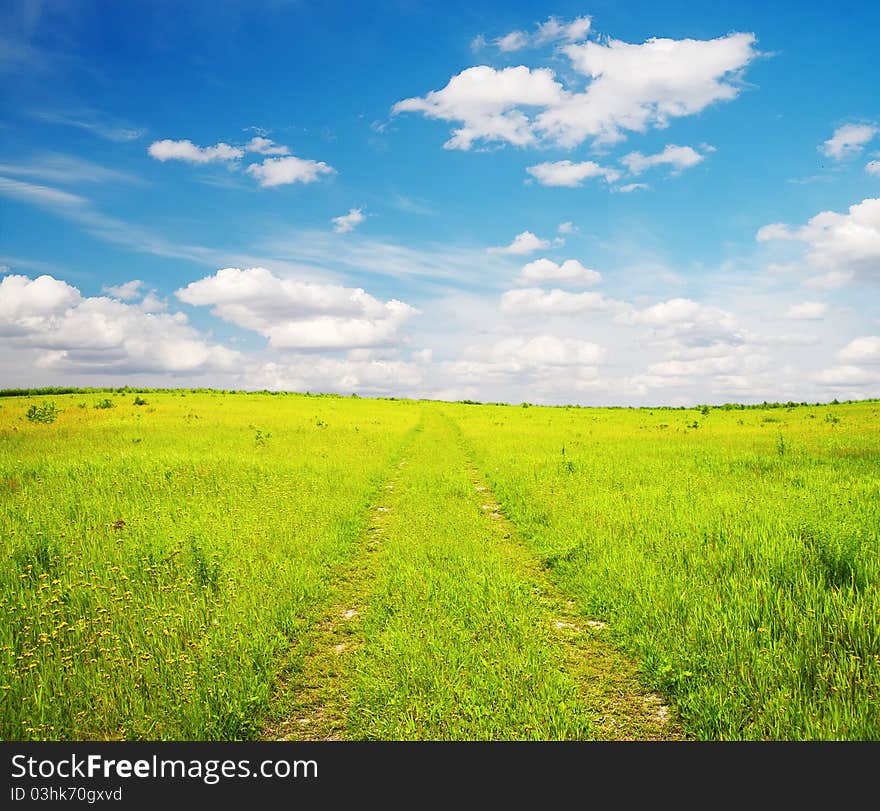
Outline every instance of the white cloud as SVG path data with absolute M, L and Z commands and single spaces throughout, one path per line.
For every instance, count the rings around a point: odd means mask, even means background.
M 839 286 L 854 278 L 880 281 L 880 199 L 868 198 L 859 203 L 852 205 L 845 214 L 829 211 L 820 212 L 801 227 L 792 227 L 779 223 L 771 224 L 760 228 L 756 235 L 757 241 L 791 241 L 804 243 L 806 269 L 822 275 L 812 280 L 813 286 L 822 287 Z
M 338 233 L 346 233 L 351 231 L 366 219 L 361 208 L 351 208 L 346 215 L 342 215 L 332 218 L 334 226 L 334 231 Z
M 478 141 L 503 141 L 519 146 L 533 144 L 536 140 L 530 119 L 519 107 L 549 106 L 560 103 L 565 93 L 550 69 L 530 69 L 524 66 L 509 67 L 499 70 L 486 66 L 475 66 L 467 69 L 452 77 L 443 89 L 429 92 L 425 97 L 414 97 L 397 102 L 392 108 L 392 113 L 419 112 L 430 118 L 448 121 L 461 121 L 462 125 L 443 146 L 448 149 L 469 149 Z
M 112 296 L 124 301 L 128 301 L 137 298 L 140 294 L 140 289 L 143 285 L 142 280 L 132 280 L 116 286 L 106 286 L 101 289 Z
M 832 137 L 819 146 L 823 154 L 836 160 L 840 160 L 860 153 L 866 144 L 872 140 L 878 131 L 876 126 L 864 124 L 847 124 L 837 128 Z
M 265 155 L 285 155 L 289 154 L 289 148 L 283 145 L 277 144 L 272 140 L 262 136 L 254 136 L 243 148 L 248 152 L 252 152 Z
M 733 315 L 726 311 L 685 298 L 675 298 L 638 310 L 625 311 L 619 317 L 620 323 L 625 323 L 649 326 L 685 345 L 695 347 L 703 347 L 718 344 L 736 344 L 742 342 L 743 336 Z
M 44 111 L 31 113 L 32 117 L 46 122 L 74 127 L 90 132 L 108 140 L 121 143 L 130 142 L 139 138 L 146 133 L 144 129 L 132 127 L 126 123 L 92 111 L 81 111 L 71 114 Z
M 812 302 L 809 301 L 791 305 L 786 312 L 786 317 L 791 319 L 804 320 L 815 320 L 820 319 L 824 316 L 828 309 L 828 304 L 821 302 Z
M 766 369 L 772 361 L 768 356 L 753 353 L 747 347 L 734 347 L 725 353 L 696 358 L 667 360 L 652 364 L 648 369 L 647 374 L 668 378 L 694 378 L 700 376 L 730 375 L 745 372 L 751 373 Z
M 255 331 L 269 339 L 271 345 L 277 348 L 329 349 L 379 346 L 391 344 L 397 337 L 400 327 L 419 311 L 397 299 L 383 302 L 366 293 L 363 289 L 282 279 L 264 268 L 224 268 L 213 275 L 191 283 L 175 293 L 180 300 L 196 306 L 212 306 L 212 314 L 238 326 Z
M 605 353 L 605 349 L 594 343 L 577 339 L 561 338 L 549 335 L 541 335 L 529 338 L 517 336 L 503 339 L 485 347 L 470 348 L 466 353 L 466 357 L 473 358 L 498 371 L 519 372 L 527 369 L 542 370 L 551 367 L 594 366 L 603 360 Z
M 334 174 L 336 170 L 322 162 L 303 159 L 293 156 L 268 158 L 261 163 L 249 165 L 245 171 L 254 176 L 262 187 L 271 187 L 295 183 L 309 183 L 319 180 L 321 175 Z
M 839 353 L 839 357 L 845 361 L 859 363 L 880 363 L 880 336 L 863 336 L 855 339 L 846 345 Z
M 869 174 L 876 175 L 880 175 L 880 160 L 874 160 L 867 163 L 865 167 L 865 171 Z
M 869 370 L 853 365 L 841 365 L 822 370 L 814 375 L 815 381 L 832 388 L 844 388 L 852 386 L 858 386 L 880 382 L 880 372 L 873 370 Z
M 501 312 L 514 315 L 553 315 L 568 316 L 600 311 L 619 310 L 623 305 L 619 302 L 607 299 L 601 293 L 591 292 L 573 293 L 557 289 L 547 291 L 540 288 L 527 288 L 507 291 L 501 296 Z
M 641 190 L 649 189 L 651 187 L 647 184 L 638 182 L 623 185 L 615 188 L 614 190 L 618 192 L 626 193 L 630 193 L 634 191 Z
M 247 166 L 245 172 L 253 176 L 263 188 L 296 183 L 310 183 L 319 179 L 321 175 L 334 174 L 335 170 L 323 162 L 304 159 L 289 154 L 289 148 L 262 136 L 255 136 L 243 146 L 234 146 L 221 142 L 212 147 L 200 147 L 187 140 L 167 140 L 157 141 L 150 145 L 147 152 L 154 158 L 161 161 L 178 160 L 195 164 L 205 164 L 216 162 L 236 163 L 248 153 L 273 156 Z
M 537 45 L 560 40 L 568 42 L 576 42 L 584 39 L 590 30 L 592 21 L 589 16 L 578 17 L 567 23 L 551 16 L 545 22 L 538 25 L 534 40 Z
M 73 211 L 82 205 L 87 205 L 88 201 L 81 196 L 50 187 L 24 182 L 0 176 L 0 194 L 13 197 L 42 205 L 61 208 Z
M 567 160 L 554 162 L 546 162 L 527 167 L 526 171 L 543 185 L 548 186 L 576 187 L 581 185 L 583 180 L 594 177 L 601 177 L 607 182 L 614 182 L 621 176 L 617 170 L 602 166 L 592 161 L 586 161 L 577 163 Z
M 561 50 L 586 82 L 586 90 L 566 89 L 549 69 L 520 66 L 496 70 L 487 66 L 471 67 L 452 77 L 443 89 L 397 102 L 392 113 L 420 112 L 429 118 L 461 123 L 444 147 L 468 150 L 478 143 L 505 142 L 519 147 L 544 141 L 572 149 L 590 138 L 598 145 L 623 140 L 627 132 L 644 132 L 651 127 L 665 127 L 672 118 L 696 114 L 714 103 L 732 100 L 740 93 L 739 75 L 758 54 L 753 33 L 734 33 L 712 40 L 677 40 L 652 38 L 640 45 L 614 40 L 565 45 Z
M 586 16 L 577 18 L 569 22 L 561 21 L 551 15 L 545 22 L 537 24 L 533 35 L 517 30 L 492 40 L 502 52 L 511 52 L 530 47 L 538 47 L 556 41 L 574 42 L 583 40 L 589 32 L 591 25 L 591 18 Z
M 401 396 L 401 392 L 410 391 L 425 383 L 426 371 L 423 362 L 408 363 L 398 360 L 378 358 L 330 358 L 311 355 L 298 357 L 285 363 L 268 362 L 248 371 L 247 379 L 250 386 L 272 390 L 330 392 L 344 394 L 358 392 L 375 396 Z
M 550 246 L 550 242 L 539 238 L 530 231 L 525 231 L 516 235 L 511 244 L 504 247 L 493 247 L 486 250 L 490 253 L 520 255 L 527 254 Z
M 532 285 L 550 283 L 572 286 L 591 286 L 601 281 L 601 274 L 594 270 L 585 267 L 579 262 L 573 259 L 565 260 L 561 265 L 546 258 L 540 258 L 525 265 L 515 283 L 522 285 Z
M 529 42 L 528 35 L 521 31 L 514 31 L 494 40 L 497 47 L 503 52 L 510 52 L 522 49 L 528 46 Z
M 850 283 L 854 279 L 855 275 L 852 271 L 831 271 L 806 279 L 804 282 L 805 286 L 820 290 L 830 290 L 842 287 Z
M 164 162 L 170 160 L 177 160 L 197 164 L 204 164 L 215 162 L 233 161 L 244 157 L 244 149 L 221 142 L 212 147 L 199 147 L 187 139 L 181 140 L 174 140 L 166 139 L 154 142 L 148 147 L 148 154 L 155 159 Z
M 173 315 L 145 313 L 138 307 L 103 297 L 83 297 L 77 289 L 58 279 L 45 275 L 33 280 L 27 277 L 14 275 L 5 277 L 0 284 L 0 334 L 6 337 L 14 349 L 35 351 L 34 364 L 41 367 L 70 372 L 141 373 L 145 372 L 196 373 L 231 370 L 239 360 L 239 354 L 216 344 L 210 344 L 188 325 L 182 312 Z
M 734 33 L 712 40 L 677 40 L 652 38 L 639 45 L 616 40 L 570 45 L 563 49 L 575 69 L 591 81 L 585 93 L 569 95 L 558 108 L 547 110 L 538 116 L 536 123 L 538 129 L 562 145 L 573 147 L 590 137 L 599 143 L 612 143 L 623 139 L 625 131 L 645 132 L 649 127 L 665 127 L 672 118 L 696 114 L 714 103 L 733 100 L 740 92 L 739 77 L 742 71 L 758 54 L 754 47 L 756 37 L 750 33 Z
M 655 166 L 666 165 L 673 167 L 674 174 L 686 169 L 692 167 L 704 160 L 705 156 L 689 146 L 680 146 L 672 144 L 666 146 L 662 152 L 646 156 L 639 152 L 632 152 L 620 159 L 632 174 L 640 174 L 646 170 Z
M 49 152 L 40 154 L 28 162 L 16 164 L 0 164 L 0 174 L 7 174 L 39 179 L 62 183 L 91 183 L 114 182 L 137 183 L 138 178 L 130 174 L 105 167 L 83 159 L 63 154 Z
M 168 306 L 166 301 L 158 298 L 154 291 L 149 291 L 143 298 L 138 306 L 142 312 L 153 313 L 163 312 L 167 310 Z
M 566 235 L 574 233 L 578 231 L 578 227 L 574 225 L 571 221 L 567 221 L 560 224 L 557 229 L 558 233 Z

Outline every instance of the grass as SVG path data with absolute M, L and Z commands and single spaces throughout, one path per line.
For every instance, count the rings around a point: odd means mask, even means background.
M 0 399 L 0 737 L 7 739 L 240 739 L 260 736 L 478 739 L 654 737 L 647 698 L 667 704 L 687 737 L 706 739 L 880 739 L 880 405 L 875 402 L 738 409 L 594 409 L 529 407 L 218 392 L 54 389 Z M 299 713 L 314 723 L 291 726 Z
M 686 729 L 702 739 L 880 739 L 880 477 L 880 410 L 877 403 L 843 405 L 742 412 L 713 409 L 693 429 L 694 412 L 462 408 L 456 418 L 507 512 L 563 590 L 583 601 L 591 613 L 608 620 L 617 643 L 640 662 L 647 680 L 676 701 Z
M 77 394 L 54 398 L 61 413 L 51 426 L 21 420 L 29 401 L 6 400 L 0 415 L 0 530 L 4 539 L 0 591 L 0 733 L 4 739 L 72 738 L 231 739 L 250 737 L 259 729 L 282 658 L 317 617 L 333 569 L 348 556 L 364 521 L 364 512 L 387 462 L 417 418 L 411 408 L 363 401 L 353 422 L 346 401 L 289 397 L 264 397 L 155 394 L 147 406 L 133 406 L 132 397 L 113 397 L 114 408 L 80 408 Z

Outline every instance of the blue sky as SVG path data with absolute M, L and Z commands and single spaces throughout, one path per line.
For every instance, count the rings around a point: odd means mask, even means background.
M 821 3 L 431 3 L 29 2 L 4 3 L 0 15 L 0 332 L 2 385 L 148 385 L 264 388 L 440 398 L 594 404 L 690 404 L 700 402 L 845 399 L 880 395 L 880 119 L 876 41 L 880 12 L 876 3 L 846 3 L 831 16 Z

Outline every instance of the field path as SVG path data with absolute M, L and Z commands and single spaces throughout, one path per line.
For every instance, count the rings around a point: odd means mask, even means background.
M 510 559 L 512 565 L 534 584 L 534 589 L 559 637 L 558 641 L 564 667 L 577 681 L 579 695 L 593 713 L 595 738 L 605 740 L 663 740 L 680 739 L 684 736 L 674 712 L 661 696 L 648 690 L 640 683 L 634 663 L 608 642 L 608 623 L 583 615 L 575 601 L 564 594 L 547 576 L 536 557 L 530 553 L 518 539 L 515 525 L 506 518 L 499 503 L 478 470 L 471 453 L 454 423 L 453 428 L 467 461 L 467 470 L 481 503 L 481 508 L 496 525 L 494 532 L 496 543 Z
M 640 684 L 635 667 L 608 642 L 609 628 L 585 615 L 553 585 L 538 562 L 519 541 L 516 530 L 480 476 L 453 420 L 431 412 L 382 489 L 382 497 L 370 511 L 368 528 L 358 540 L 356 559 L 334 584 L 332 605 L 317 628 L 300 673 L 291 674 L 291 685 L 280 690 L 287 717 L 265 730 L 263 737 L 288 740 L 351 739 L 555 740 L 668 739 L 682 737 L 672 709 Z
M 348 703 L 342 668 L 355 648 L 362 644 L 362 635 L 359 631 L 371 582 L 375 576 L 376 553 L 383 539 L 385 526 L 395 488 L 407 463 L 406 450 L 413 441 L 409 439 L 380 489 L 370 510 L 365 531 L 356 540 L 354 556 L 350 566 L 338 572 L 329 589 L 329 607 L 305 644 L 305 657 L 300 670 L 284 674 L 276 690 L 274 718 L 264 729 L 261 738 L 271 740 L 344 740 Z M 422 429 L 420 424 L 413 431 L 414 436 Z

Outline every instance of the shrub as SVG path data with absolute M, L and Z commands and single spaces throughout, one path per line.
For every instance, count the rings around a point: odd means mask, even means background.
M 26 413 L 27 419 L 32 422 L 46 423 L 50 423 L 54 422 L 59 413 L 54 403 L 45 401 L 40 405 L 32 404 Z
M 103 399 L 95 403 L 93 407 L 96 409 L 106 409 L 113 408 L 114 404 L 112 400 L 108 398 Z

